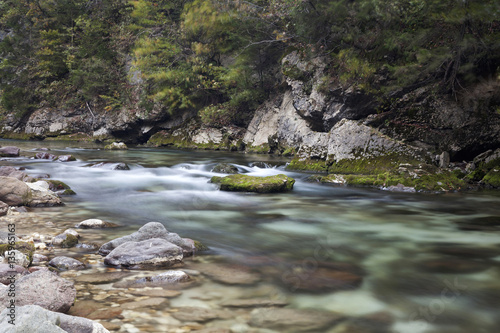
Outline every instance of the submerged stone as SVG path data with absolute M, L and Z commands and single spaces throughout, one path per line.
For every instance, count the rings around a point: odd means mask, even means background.
M 77 270 L 84 269 L 86 268 L 85 264 L 73 258 L 64 256 L 60 256 L 53 258 L 48 264 L 53 267 L 57 268 L 61 270 Z
M 275 175 L 276 176 L 260 177 L 252 176 L 237 174 L 239 175 L 232 175 L 224 177 L 219 177 L 215 176 L 211 178 L 211 182 L 220 185 L 220 190 L 225 191 L 255 192 L 258 193 L 273 193 L 291 191 L 295 182 L 294 179 L 283 174 Z
M 336 323 L 344 319 L 343 315 L 333 312 L 316 310 L 300 309 L 263 308 L 252 310 L 250 322 L 250 325 L 255 327 L 272 329 L 282 331 L 305 332 L 323 332 L 328 328 L 332 326 Z

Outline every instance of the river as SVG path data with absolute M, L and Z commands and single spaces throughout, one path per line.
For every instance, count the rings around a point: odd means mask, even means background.
M 239 153 L 142 148 L 132 148 L 126 151 L 104 151 L 100 145 L 74 142 L 29 142 L 0 140 L 1 145 L 17 145 L 25 156 L 33 156 L 37 147 L 49 147 L 55 155 L 72 154 L 78 161 L 62 163 L 23 158 L 1 160 L 0 165 L 25 166 L 29 175 L 47 174 L 68 184 L 78 195 L 64 197 L 65 207 L 32 209 L 30 222 L 20 226 L 20 232 L 55 233 L 88 218 L 97 218 L 118 224 L 119 228 L 82 231 L 83 239 L 100 243 L 133 232 L 149 221 L 162 222 L 168 230 L 202 242 L 211 249 L 205 254 L 198 254 L 188 268 L 196 272 L 198 259 L 205 265 L 238 265 L 258 274 L 259 281 L 252 284 L 226 284 L 211 280 L 184 291 L 182 295 L 170 300 L 170 305 L 156 309 L 137 309 L 125 315 L 120 332 L 177 332 L 183 330 L 160 317 L 168 315 L 170 308 L 183 306 L 218 307 L 222 300 L 265 297 L 287 301 L 287 307 L 299 309 L 309 308 L 337 312 L 349 319 L 343 325 L 330 328 L 326 332 L 355 332 L 354 326 L 367 332 L 440 333 L 500 332 L 500 230 L 469 230 L 460 226 L 481 222 L 482 218 L 500 217 L 500 194 L 496 192 L 451 193 L 445 194 L 397 193 L 374 189 L 324 185 L 308 181 L 309 174 L 285 171 L 286 158 Z M 216 174 L 211 169 L 219 162 L 231 163 L 248 175 L 265 176 L 283 173 L 297 179 L 293 191 L 281 194 L 256 194 L 221 192 L 208 180 Z M 245 330 L 245 313 L 237 320 L 217 319 L 205 325 Z M 112 170 L 108 167 L 91 168 L 87 165 L 99 162 L 126 162 L 131 170 Z M 90 271 L 110 271 L 100 261 L 89 260 Z M 93 299 L 97 293 L 80 293 L 82 298 Z M 83 258 L 81 251 L 73 250 L 74 257 Z

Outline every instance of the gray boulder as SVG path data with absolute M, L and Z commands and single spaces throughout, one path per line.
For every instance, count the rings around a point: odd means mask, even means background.
M 16 307 L 15 321 L 15 325 L 8 324 L 10 319 L 8 307 L 0 315 L 0 333 L 24 333 L 28 332 L 47 333 L 110 333 L 102 325 L 94 321 L 84 318 L 72 316 L 50 311 L 36 305 L 27 305 Z
M 28 271 L 23 267 L 16 265 L 15 264 L 13 268 L 11 268 L 9 264 L 6 263 L 0 264 L 0 284 L 4 284 L 6 285 L 11 283 L 10 277 L 14 277 L 14 280 L 18 280 L 21 276 L 28 274 Z
M 255 327 L 266 328 L 289 332 L 325 332 L 327 328 L 345 318 L 338 313 L 332 312 L 315 310 L 279 308 L 259 308 L 252 311 L 251 314 L 250 325 Z
M 68 311 L 74 302 L 76 295 L 76 290 L 73 283 L 60 277 L 55 273 L 48 271 L 37 271 L 28 275 L 24 276 L 15 282 L 16 298 L 16 306 L 33 305 L 38 305 L 49 310 L 64 313 Z M 0 290 L 0 304 L 7 304 L 10 300 L 7 290 Z
M 19 157 L 20 150 L 18 147 L 12 146 L 6 146 L 0 148 L 0 157 Z
M 8 211 L 9 205 L 8 205 L 2 201 L 0 201 L 0 216 L 4 216 L 7 215 Z
M 159 266 L 168 267 L 173 265 L 182 261 L 183 257 L 183 252 L 182 248 L 163 239 L 156 238 L 135 242 L 127 242 L 118 246 L 105 257 L 104 263 L 108 265 L 129 267 L 132 268 L 144 268 L 154 266 Z
M 64 256 L 58 256 L 49 261 L 49 265 L 53 267 L 57 268 L 61 270 L 79 270 L 84 269 L 86 268 L 85 264 L 73 258 Z
M 29 176 L 24 172 L 19 170 L 11 166 L 4 166 L 0 167 L 0 176 L 11 177 L 24 181 L 28 181 L 32 179 L 33 178 Z
M 98 253 L 104 256 L 108 255 L 111 251 L 120 245 L 129 242 L 138 242 L 155 238 L 163 239 L 182 248 L 184 255 L 192 254 L 194 250 L 192 243 L 185 240 L 175 233 L 168 232 L 166 228 L 160 222 L 149 222 L 143 226 L 136 232 L 129 235 L 118 238 L 104 244 L 99 249 Z
M 9 177 L 0 176 L 0 200 L 7 204 L 11 206 L 20 206 L 28 204 L 31 200 L 32 196 L 30 189 L 27 184 L 15 178 Z
M 212 172 L 218 173 L 229 174 L 236 174 L 238 173 L 238 169 L 235 166 L 228 163 L 220 163 L 216 165 L 215 166 L 212 170 Z
M 27 205 L 34 207 L 47 206 L 54 206 L 63 205 L 58 195 L 49 189 L 49 184 L 45 181 L 38 181 L 34 183 L 26 183 L 31 190 L 31 199 Z

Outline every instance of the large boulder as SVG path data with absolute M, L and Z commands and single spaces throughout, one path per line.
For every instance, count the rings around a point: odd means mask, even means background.
M 7 204 L 11 206 L 19 206 L 26 205 L 30 202 L 32 198 L 32 194 L 29 186 L 25 183 L 15 178 L 9 177 L 0 176 L 0 200 Z
M 179 236 L 178 234 L 169 232 L 160 222 L 149 222 L 143 226 L 136 232 L 129 235 L 118 238 L 104 244 L 99 249 L 98 253 L 104 256 L 109 254 L 114 249 L 120 245 L 129 242 L 139 242 L 145 240 L 156 238 L 163 239 L 180 247 L 183 249 L 184 255 L 192 254 L 195 249 L 193 248 L 192 244 Z
M 18 147 L 12 146 L 6 146 L 0 148 L 0 157 L 19 157 L 20 150 Z
M 32 180 L 32 177 L 28 176 L 25 172 L 19 170 L 11 166 L 3 166 L 1 167 L 0 168 L 0 176 L 11 177 L 15 178 L 22 181 L 28 181 Z
M 36 207 L 45 206 L 55 206 L 62 205 L 62 201 L 60 199 L 58 195 L 49 189 L 49 184 L 45 181 L 38 181 L 34 183 L 26 183 L 31 190 L 31 199 L 28 204 L 28 206 Z
M 28 332 L 47 333 L 110 333 L 102 325 L 94 321 L 84 318 L 72 316 L 50 311 L 36 305 L 16 306 L 14 326 L 8 322 L 12 320 L 9 307 L 0 313 L 0 333 L 24 333 Z
M 256 327 L 272 329 L 280 331 L 293 332 L 325 332 L 330 327 L 344 318 L 342 315 L 332 312 L 316 310 L 300 309 L 278 308 L 260 308 L 253 310 L 251 314 L 250 325 Z
M 57 268 L 61 270 L 79 270 L 84 269 L 86 268 L 85 264 L 73 258 L 64 256 L 60 256 L 53 258 L 48 264 L 53 267 Z
M 182 248 L 163 239 L 158 238 L 154 238 L 138 242 L 127 242 L 120 245 L 113 250 L 105 257 L 104 262 L 106 264 L 116 266 L 121 266 L 131 268 L 145 268 L 155 266 L 168 267 L 173 265 L 182 261 L 183 257 L 183 252 Z
M 38 305 L 48 310 L 64 313 L 68 311 L 74 302 L 76 295 L 76 290 L 73 283 L 60 277 L 55 273 L 48 271 L 38 271 L 25 276 L 15 282 L 15 287 L 16 293 L 15 300 L 18 307 L 26 305 Z M 0 304 L 8 304 L 11 298 L 8 295 L 8 290 L 0 290 Z
M 211 178 L 211 182 L 220 185 L 220 189 L 224 191 L 239 191 L 246 192 L 269 193 L 284 192 L 292 190 L 295 180 L 285 175 L 281 174 L 273 176 L 263 177 L 250 176 L 238 174 L 239 175 L 232 175 L 224 177 L 217 177 L 215 176 Z

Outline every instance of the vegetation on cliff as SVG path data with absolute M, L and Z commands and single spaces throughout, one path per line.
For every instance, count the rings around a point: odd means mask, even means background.
M 389 92 L 430 82 L 440 82 L 441 93 L 458 95 L 468 87 L 488 78 L 497 79 L 500 56 L 500 23 L 498 15 L 498 0 L 437 1 L 391 0 L 336 1 L 324 0 L 301 1 L 295 0 L 218 1 L 212 0 L 120 0 L 114 1 L 92 0 L 0 0 L 0 92 L 2 113 L 14 115 L 20 119 L 41 106 L 80 108 L 110 112 L 117 109 L 142 110 L 160 109 L 166 114 L 174 115 L 187 109 L 198 110 L 203 123 L 215 126 L 246 123 L 254 109 L 271 94 L 280 90 L 280 59 L 292 50 L 298 50 L 303 58 L 310 59 L 320 56 L 327 60 L 327 67 L 321 82 L 321 90 L 328 93 L 333 86 L 354 86 L 380 96 L 383 108 L 390 104 Z M 284 67 L 284 73 L 308 81 L 311 74 Z M 500 102 L 491 98 L 480 106 L 496 110 Z

